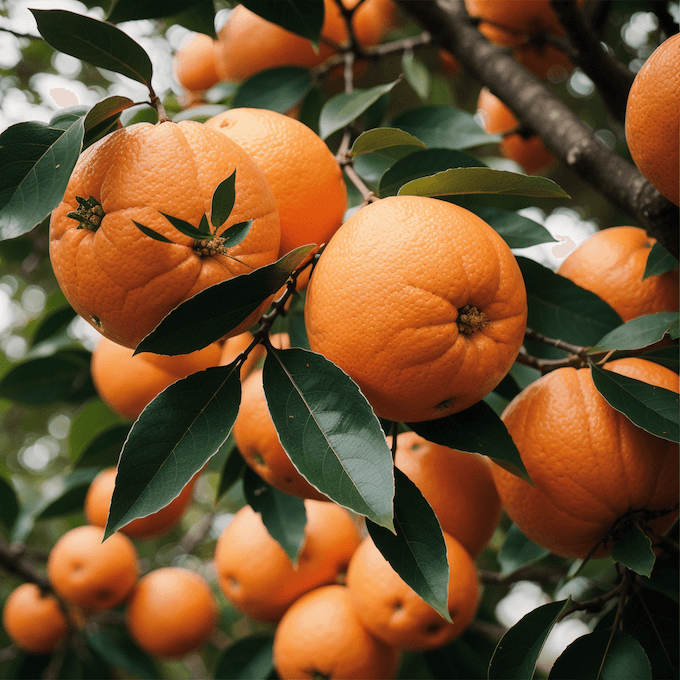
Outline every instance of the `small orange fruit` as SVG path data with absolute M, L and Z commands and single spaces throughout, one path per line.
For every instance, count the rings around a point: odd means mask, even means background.
M 519 451 L 534 486 L 493 463 L 494 478 L 507 514 L 531 540 L 558 555 L 576 559 L 607 557 L 616 540 L 636 521 L 662 535 L 678 518 L 678 445 L 656 437 L 638 427 L 608 404 L 594 386 L 590 369 L 565 368 L 555 369 L 531 384 L 512 400 L 503 413 L 502 418 Z M 641 358 L 625 358 L 606 363 L 605 369 L 677 392 L 679 388 L 678 375 L 669 369 Z
M 300 597 L 287 611 L 277 626 L 274 639 L 273 660 L 278 677 L 282 680 L 291 680 L 327 678 L 341 680 L 387 680 L 396 676 L 400 657 L 398 650 L 378 640 L 363 626 L 351 602 L 348 589 L 341 585 L 328 585 L 315 589 Z
M 128 537 L 117 532 L 112 535 L 103 542 L 104 528 L 90 525 L 82 525 L 67 531 L 56 543 L 50 551 L 47 563 L 47 575 L 54 590 L 65 600 L 86 610 L 105 610 L 116 606 L 127 598 L 137 582 L 139 571 L 139 563 L 136 549 Z
M 243 149 L 216 131 L 194 121 L 156 123 L 138 123 L 114 132 L 87 148 L 77 161 L 63 199 L 52 213 L 50 224 L 50 256 L 58 284 L 75 310 L 110 340 L 134 349 L 175 306 L 207 287 L 275 261 L 279 249 L 280 229 L 275 201 L 261 170 Z M 235 206 L 219 233 L 230 225 L 252 219 L 252 226 L 245 240 L 226 250 L 218 238 L 205 247 L 178 231 L 162 213 L 184 220 L 197 228 L 204 214 L 210 218 L 213 190 L 236 170 Z M 229 334 L 235 335 L 249 328 L 270 302 L 266 302 Z M 173 242 L 168 244 L 147 236 L 135 224 L 135 220 Z M 86 209 L 78 199 L 94 205 Z
M 216 45 L 212 37 L 198 33 L 192 36 L 187 43 L 180 48 L 174 55 L 173 64 L 174 75 L 179 83 L 187 90 L 197 92 L 207 90 L 218 82 L 219 78 L 216 70 L 215 59 Z
M 502 507 L 493 479 L 490 460 L 478 454 L 459 451 L 426 440 L 412 431 L 398 434 L 395 458 L 395 465 L 415 483 L 434 511 L 443 530 L 458 540 L 474 559 L 479 555 L 489 542 L 501 518 Z
M 226 598 L 241 612 L 254 619 L 270 622 L 277 622 L 289 606 L 302 594 L 321 585 L 332 583 L 344 572 L 354 551 L 361 540 L 358 530 L 351 516 L 344 508 L 330 502 L 305 500 L 307 518 L 304 543 L 295 567 L 280 545 L 268 532 L 260 516 L 248 505 L 238 511 L 218 540 L 215 552 L 215 562 L 219 585 Z
M 33 654 L 47 654 L 53 652 L 66 637 L 68 630 L 67 619 L 56 598 L 48 593 L 43 593 L 35 583 L 23 583 L 12 591 L 5 602 L 2 617 L 4 630 L 13 642 L 21 649 Z
M 153 656 L 168 658 L 178 658 L 203 646 L 215 628 L 219 612 L 217 599 L 205 579 L 198 574 L 187 569 L 175 567 L 165 567 L 152 570 L 140 579 L 126 605 L 126 623 L 131 636 L 140 647 Z
M 679 308 L 679 279 L 677 270 L 643 279 L 649 253 L 656 240 L 639 227 L 619 226 L 600 230 L 586 240 L 567 256 L 558 269 L 558 273 L 597 295 L 610 305 L 625 322 L 642 315 L 662 312 L 677 312 Z
M 485 222 L 466 209 L 441 200 L 416 196 L 396 196 L 379 200 L 355 212 L 332 237 L 313 272 L 306 297 L 305 318 L 310 347 L 340 367 L 357 383 L 378 416 L 391 420 L 410 422 L 434 419 L 468 408 L 489 393 L 509 371 L 523 342 L 527 314 L 526 291 L 516 259 L 503 239 Z
M 479 587 L 475 567 L 471 557 L 456 539 L 444 532 L 449 568 L 448 608 L 452 621 L 447 621 L 405 583 L 380 552 L 369 535 L 355 552 L 348 568 L 346 582 L 352 602 L 363 624 L 377 637 L 393 647 L 414 650 L 426 650 L 440 647 L 461 635 L 475 616 L 479 600 Z

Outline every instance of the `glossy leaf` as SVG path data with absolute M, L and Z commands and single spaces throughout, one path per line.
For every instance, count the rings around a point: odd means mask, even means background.
M 237 245 L 246 238 L 252 225 L 252 220 L 247 220 L 249 221 L 242 222 L 232 225 L 218 235 L 224 240 L 224 247 L 233 247 Z
M 340 369 L 321 355 L 298 348 L 286 350 L 269 350 L 264 363 L 263 381 L 268 407 L 282 444 L 295 466 L 312 485 L 337 503 L 365 516 L 382 526 L 392 529 L 394 485 L 392 456 L 377 418 L 354 382 Z
M 680 371 L 680 357 L 678 351 L 678 347 L 674 345 L 664 347 L 656 348 L 646 351 L 641 357 L 648 360 L 653 361 L 669 368 L 677 373 Z
M 215 26 L 216 7 L 213 0 L 201 0 L 185 9 L 170 16 L 165 15 L 164 23 L 169 26 L 177 24 L 186 28 L 194 32 L 206 34 L 216 40 L 218 37 L 216 33 Z M 134 0 L 126 0 L 128 1 L 134 2 Z
M 120 118 L 120 114 L 134 105 L 133 101 L 127 97 L 117 95 L 108 97 L 100 101 L 89 110 L 85 118 L 85 133 L 83 147 L 86 148 L 107 134 L 115 129 L 116 125 Z
M 234 172 L 217 186 L 212 196 L 211 211 L 211 222 L 214 228 L 222 226 L 232 212 L 234 206 L 236 194 L 235 188 L 236 174 L 236 169 Z
M 623 537 L 616 542 L 612 549 L 611 555 L 613 559 L 628 568 L 637 573 L 648 577 L 651 575 L 656 559 L 650 538 L 637 526 L 633 526 Z
M 63 477 L 63 486 L 59 494 L 43 504 L 35 519 L 47 519 L 71 514 L 82 511 L 86 494 L 93 479 L 99 472 L 99 468 L 81 468 Z
M 598 391 L 613 408 L 622 413 L 637 426 L 658 437 L 676 442 L 680 441 L 680 423 L 679 396 L 676 392 L 659 387 L 591 365 L 592 378 Z
M 204 0 L 113 0 L 106 17 L 107 21 L 114 23 L 119 23 L 134 20 L 160 18 L 170 16 L 190 8 L 195 5 L 199 4 Z
M 268 298 L 276 293 L 286 281 L 291 273 L 306 259 L 317 246 L 304 246 L 289 253 L 274 263 L 228 280 L 203 290 L 171 311 L 149 335 L 145 337 L 136 349 L 136 353 L 148 351 L 166 355 L 186 354 L 202 348 L 222 338 L 246 319 Z
M 116 72 L 151 87 L 152 69 L 151 60 L 143 48 L 123 31 L 111 24 L 65 10 L 45 10 L 31 9 L 37 23 L 39 32 L 48 44 L 55 49 L 84 61 L 94 66 Z
M 657 241 L 653 245 L 650 251 L 646 264 L 643 276 L 643 280 L 652 276 L 662 275 L 665 273 L 678 269 L 678 259 L 671 254 L 661 243 Z
M 191 479 L 220 448 L 231 432 L 240 405 L 240 380 L 238 368 L 233 363 L 227 366 L 208 368 L 176 382 L 159 394 L 144 410 L 133 426 L 121 454 L 105 537 L 109 535 L 135 518 L 147 516 L 161 509 L 176 497 Z
M 116 465 L 130 430 L 129 424 L 118 424 L 108 428 L 96 435 L 86 446 L 78 458 L 75 464 L 75 468 L 90 467 L 97 467 L 104 468 Z
M 269 0 L 242 0 L 242 4 L 268 21 L 274 23 L 315 43 L 319 41 L 324 18 L 324 3 L 320 0 L 286 0 L 286 2 L 273 2 Z
M 531 680 L 534 676 L 538 657 L 545 641 L 559 617 L 565 609 L 570 600 L 568 599 L 546 604 L 536 608 L 527 614 L 514 626 L 507 631 L 498 644 L 490 662 L 488 673 L 488 677 L 494 680 Z
M 297 565 L 300 552 L 303 548 L 305 537 L 306 513 L 303 499 L 285 493 L 274 488 L 257 475 L 251 468 L 247 467 L 243 478 L 245 499 L 255 512 L 259 513 L 268 532 L 282 547 L 293 564 Z
M 593 678 L 600 680 L 651 680 L 652 676 L 650 662 L 640 644 L 628 634 L 618 630 L 611 631 L 599 631 L 582 636 L 571 643 L 554 663 L 549 676 L 549 680 L 589 680 Z
M 411 429 L 429 441 L 463 451 L 479 453 L 494 459 L 496 463 L 529 481 L 528 475 L 516 446 L 502 421 L 489 405 L 482 401 L 465 410 L 436 420 L 408 423 Z
M 385 528 L 368 521 L 367 525 L 368 531 L 376 546 L 394 569 L 406 583 L 445 619 L 451 621 L 448 605 L 449 568 L 446 545 L 439 522 L 432 508 L 414 483 L 399 469 L 395 469 L 394 523 L 396 534 Z
M 153 239 L 162 243 L 172 243 L 174 242 L 170 239 L 150 228 L 134 220 L 132 220 L 136 227 L 143 233 L 147 236 Z
M 227 440 L 224 446 L 229 446 L 230 440 L 232 444 L 231 449 L 227 456 L 221 469 L 219 483 L 216 495 L 216 500 L 219 500 L 238 480 L 242 478 L 246 470 L 247 466 L 240 452 L 235 446 L 233 442 L 233 437 Z
M 155 659 L 136 645 L 129 636 L 124 626 L 110 627 L 99 624 L 98 626 L 89 628 L 85 634 L 85 640 L 88 646 L 109 663 L 113 666 L 127 671 L 140 678 L 151 680 L 163 677 L 158 670 Z
M 556 241 L 550 232 L 542 225 L 515 212 L 507 211 L 494 208 L 479 208 L 474 210 L 475 213 L 494 228 L 506 242 L 510 248 L 518 249 Z
M 393 82 L 366 89 L 356 89 L 350 93 L 340 93 L 330 98 L 322 108 L 319 120 L 319 135 L 324 139 L 353 122 L 381 97 L 391 91 L 398 81 Z
M 264 634 L 245 637 L 236 640 L 226 648 L 218 658 L 213 677 L 217 680 L 259 680 L 270 677 L 273 671 L 273 636 Z
M 33 334 L 30 341 L 30 346 L 34 347 L 44 341 L 53 338 L 60 333 L 64 332 L 73 319 L 76 317 L 76 313 L 69 304 L 54 310 L 43 317 L 39 325 Z
M 416 93 L 421 100 L 426 100 L 430 92 L 431 84 L 430 72 L 424 62 L 415 57 L 412 50 L 406 50 L 402 56 L 402 71 L 406 80 Z
M 643 348 L 651 345 L 662 339 L 665 334 L 678 322 L 678 314 L 671 312 L 663 312 L 634 318 L 613 330 L 602 338 L 588 353 L 593 353 L 610 350 L 631 350 Z
M 578 286 L 569 280 L 538 263 L 525 257 L 517 257 L 526 285 L 528 300 L 528 326 L 534 330 L 552 338 L 557 338 L 577 345 L 588 346 L 594 345 L 606 334 L 622 324 L 621 318 L 610 306 L 593 293 Z
M 268 109 L 284 114 L 301 102 L 312 86 L 312 77 L 309 70 L 301 67 L 293 66 L 283 66 L 261 71 L 248 79 L 241 84 L 234 97 L 232 104 L 233 108 L 243 107 Z
M 351 149 L 351 155 L 355 157 L 364 154 L 396 146 L 411 146 L 425 148 L 425 144 L 414 136 L 404 131 L 397 128 L 392 128 L 382 127 L 364 131 L 360 134 L 354 142 Z
M 509 574 L 524 566 L 534 563 L 546 556 L 550 554 L 549 551 L 536 544 L 532 541 L 521 531 L 517 525 L 513 523 L 508 530 L 501 549 L 498 555 L 498 561 L 501 567 L 501 573 L 505 575 Z
M 14 488 L 10 482 L 0 475 L 0 523 L 10 532 L 19 514 L 19 504 L 18 497 Z
M 207 220 L 202 219 L 198 226 L 196 227 L 186 221 L 168 214 L 161 212 L 162 215 L 182 234 L 191 238 L 198 239 L 202 239 L 204 238 L 211 239 L 213 235 L 207 224 Z

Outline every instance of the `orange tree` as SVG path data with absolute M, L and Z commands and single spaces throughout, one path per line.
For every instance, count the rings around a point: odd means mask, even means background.
M 10 5 L 0 28 L 17 53 L 12 66 L 3 66 L 3 127 L 0 137 L 0 290 L 4 304 L 0 372 L 0 569 L 4 617 L 0 653 L 2 677 L 289 677 L 292 658 L 296 677 L 511 678 L 670 678 L 678 675 L 678 323 L 677 290 L 669 309 L 623 321 L 619 310 L 521 250 L 534 245 L 555 250 L 555 239 L 537 216 L 566 208 L 604 229 L 625 224 L 648 234 L 643 278 L 656 277 L 677 288 L 678 208 L 648 181 L 631 159 L 625 136 L 626 106 L 635 71 L 666 39 L 665 69 L 680 71 L 673 2 L 359 0 L 149 1 L 115 1 L 32 11 L 32 29 L 14 30 Z M 388 649 L 326 592 L 337 571 L 311 594 L 325 615 L 298 619 L 283 656 L 274 641 L 278 623 L 244 616 L 219 587 L 214 561 L 216 542 L 237 510 L 249 504 L 294 566 L 305 557 L 305 499 L 278 491 L 244 462 L 231 434 L 240 404 L 244 362 L 260 357 L 266 404 L 283 451 L 314 494 L 346 508 L 401 580 L 394 592 L 423 599 L 434 611 L 424 618 L 446 628 L 457 615 L 447 596 L 457 574 L 436 512 L 395 461 L 397 434 L 410 431 L 441 448 L 488 458 L 506 507 L 487 546 L 474 554 L 476 613 L 452 641 L 422 652 L 413 639 Z M 103 543 L 133 520 L 159 512 L 191 485 L 194 496 L 182 519 L 160 536 L 133 538 L 143 578 L 167 567 L 189 569 L 212 590 L 202 617 L 197 600 L 174 605 L 173 581 L 145 614 L 149 630 L 143 640 L 131 620 L 142 589 L 104 610 L 77 603 L 49 577 L 48 558 L 61 537 L 85 523 L 84 500 L 93 478 L 117 467 Z M 93 339 L 84 322 L 133 350 L 171 357 L 238 340 L 241 351 L 172 383 L 150 402 L 133 423 L 103 402 L 89 372 Z M 262 134 L 254 108 L 293 116 L 313 132 L 308 155 L 326 160 L 295 181 L 303 160 L 285 162 L 285 139 Z M 43 122 L 8 111 L 46 98 L 41 79 L 62 69 L 78 80 L 94 104 L 56 108 Z M 556 162 L 540 175 L 528 175 L 503 156 L 501 142 L 507 136 L 539 137 Z M 677 92 L 670 88 L 636 104 L 658 107 L 668 139 L 662 162 L 677 167 Z M 474 114 L 482 87 L 497 97 L 518 122 L 512 131 L 489 135 Z M 519 580 L 539 583 L 544 596 L 507 624 L 494 613 Z M 249 111 L 248 154 L 205 122 L 231 108 Z M 552 660 L 540 653 L 550 634 L 569 620 L 582 622 L 585 631 Z M 446 500 L 457 516 L 473 518 L 497 498 L 488 490 L 481 499 L 451 492 Z M 317 183 L 338 170 L 345 179 L 347 225 L 329 214 L 345 191 Z M 10 595 L 25 583 L 35 584 L 36 619 Z M 74 577 L 94 567 L 92 549 L 68 565 Z M 355 662 L 359 648 L 378 650 L 390 663 Z M 395 599 L 390 616 L 408 631 L 408 608 Z M 179 36 L 199 32 L 202 48 L 180 50 Z M 279 221 L 279 202 L 303 207 L 294 220 Z M 306 211 L 335 221 L 316 234 Z M 300 630 L 312 631 L 319 649 L 303 646 Z M 38 646 L 31 628 L 57 631 Z M 508 474 L 529 491 L 508 495 Z M 635 297 L 636 281 L 609 284 Z M 614 361 L 629 357 L 638 369 L 622 371 Z M 249 51 L 267 68 L 247 70 Z M 145 92 L 137 101 L 125 95 L 125 85 Z M 274 333 L 287 333 L 291 344 L 271 343 Z M 120 583 L 99 584 L 102 600 Z M 440 54 L 454 55 L 456 68 L 446 67 Z M 268 168 L 257 169 L 258 144 Z M 264 179 L 271 170 L 282 193 Z M 525 406 L 540 392 L 540 409 Z

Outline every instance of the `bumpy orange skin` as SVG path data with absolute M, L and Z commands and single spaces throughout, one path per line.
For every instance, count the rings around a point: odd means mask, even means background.
M 626 321 L 643 315 L 661 312 L 677 312 L 679 308 L 679 279 L 677 270 L 643 279 L 649 253 L 656 240 L 639 227 L 621 226 L 599 230 L 575 249 L 562 263 L 556 271 L 578 285 L 596 294 L 604 300 Z
M 61 203 L 52 213 L 50 225 L 50 256 L 57 281 L 73 308 L 105 336 L 119 344 L 133 348 L 177 305 L 205 288 L 274 261 L 279 250 L 280 230 L 275 200 L 260 169 L 245 151 L 219 133 L 193 121 L 155 124 L 141 123 L 118 130 L 88 148 L 79 158 Z M 236 203 L 230 216 L 218 233 L 232 224 L 252 219 L 253 225 L 246 239 L 223 254 L 201 256 L 194 248 L 194 240 L 176 230 L 161 212 L 197 225 L 205 213 L 209 219 L 213 190 L 236 170 Z M 92 196 L 102 205 L 105 215 L 97 231 L 78 227 L 79 222 L 66 214 L 78 208 L 77 196 L 87 199 Z M 174 242 L 159 242 L 136 228 L 133 219 Z M 262 310 L 258 310 L 230 334 L 238 334 L 253 324 Z
M 676 34 L 662 43 L 647 60 L 636 76 L 628 96 L 625 120 L 625 135 L 631 155 L 638 169 L 659 192 L 676 205 L 680 205 L 680 141 L 680 34 Z
M 529 386 L 508 405 L 502 418 L 518 449 L 534 486 L 494 464 L 493 473 L 506 513 L 531 540 L 558 555 L 570 558 L 603 557 L 609 554 L 616 537 L 609 534 L 621 518 L 632 511 L 668 513 L 648 523 L 656 533 L 664 533 L 678 518 L 678 445 L 656 437 L 640 429 L 608 404 L 595 388 L 589 369 L 560 368 L 547 374 Z M 678 375 L 666 368 L 640 358 L 627 358 L 606 363 L 606 369 L 678 392 Z
M 294 680 L 324 678 L 352 680 L 388 680 L 396 676 L 400 657 L 398 650 L 376 639 L 362 624 L 351 602 L 347 587 L 340 585 L 328 585 L 316 589 L 302 596 L 290 607 L 277 627 L 274 639 L 273 658 L 278 677 L 282 680 Z
M 306 326 L 311 349 L 328 357 L 355 380 L 378 416 L 395 421 L 414 422 L 439 418 L 468 408 L 489 393 L 509 371 L 523 342 L 527 311 L 525 286 L 518 265 L 508 246 L 490 226 L 466 209 L 432 198 L 404 196 L 382 199 L 355 212 L 334 235 L 319 260 L 310 280 L 305 307 Z M 459 330 L 459 312 L 469 304 L 484 314 L 486 325 L 469 334 Z

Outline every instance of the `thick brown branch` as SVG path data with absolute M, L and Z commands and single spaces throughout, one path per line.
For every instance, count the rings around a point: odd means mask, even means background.
M 26 581 L 37 584 L 44 591 L 51 591 L 51 586 L 46 575 L 33 567 L 31 563 L 26 559 L 24 544 L 17 544 L 9 545 L 0 538 L 0 566 L 9 572 L 21 577 Z

